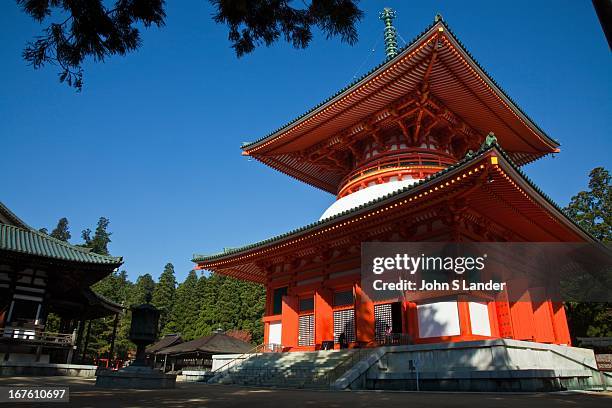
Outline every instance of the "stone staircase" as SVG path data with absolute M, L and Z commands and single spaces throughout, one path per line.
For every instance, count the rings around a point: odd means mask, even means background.
M 362 349 L 348 349 L 346 350 L 339 350 L 304 352 L 264 353 L 257 353 L 211 379 L 209 383 L 229 384 L 266 387 L 309 388 L 329 389 L 334 381 L 350 368 L 369 351 Z

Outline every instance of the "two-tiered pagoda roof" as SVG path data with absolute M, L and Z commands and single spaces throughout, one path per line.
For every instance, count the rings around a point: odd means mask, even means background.
M 312 109 L 268 135 L 254 142 L 242 146 L 243 154 L 248 155 L 282 172 L 336 195 L 341 182 L 349 171 L 331 166 L 323 160 L 312 160 L 317 150 L 324 153 L 330 150 L 347 149 L 349 143 L 358 139 L 374 127 L 384 130 L 399 119 L 420 114 L 425 111 L 443 121 L 456 132 L 486 134 L 492 131 L 514 162 L 520 166 L 558 150 L 559 143 L 542 131 L 497 84 L 470 54 L 443 21 L 439 20 L 432 24 L 394 57 L 385 61 L 362 77 Z M 423 83 L 428 85 L 427 91 L 422 88 Z M 424 94 L 430 97 L 425 100 Z

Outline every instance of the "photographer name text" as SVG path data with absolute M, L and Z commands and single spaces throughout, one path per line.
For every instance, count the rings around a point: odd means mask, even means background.
M 429 281 L 423 280 L 419 281 L 405 280 L 401 280 L 393 282 L 386 282 L 382 280 L 373 280 L 372 285 L 373 289 L 377 291 L 455 291 L 459 290 L 468 291 L 489 291 L 498 292 L 506 289 L 506 282 L 499 282 L 492 280 L 480 282 L 471 282 L 461 279 L 456 279 L 449 282 L 434 280 Z

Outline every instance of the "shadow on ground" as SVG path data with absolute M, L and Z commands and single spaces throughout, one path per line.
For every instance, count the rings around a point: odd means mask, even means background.
M 317 391 L 252 388 L 218 385 L 208 385 L 196 383 L 178 383 L 175 390 L 113 390 L 95 388 L 93 380 L 79 378 L 59 377 L 21 377 L 19 378 L 0 378 L 0 386 L 68 386 L 70 390 L 70 404 L 54 403 L 22 403 L 15 405 L 21 408 L 50 406 L 55 408 L 68 406 L 81 408 L 92 407 L 129 407 L 133 408 L 182 407 L 231 408 L 246 407 L 250 408 L 263 407 L 295 408 L 306 407 L 393 408 L 411 406 L 465 408 L 491 407 L 504 408 L 595 407 L 612 407 L 612 393 L 547 393 L 522 394 L 436 393 Z

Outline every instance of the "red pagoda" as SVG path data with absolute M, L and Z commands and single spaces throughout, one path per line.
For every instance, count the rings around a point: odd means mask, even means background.
M 452 297 L 394 302 L 374 302 L 362 291 L 360 279 L 360 248 L 362 242 L 592 242 L 592 238 L 571 220 L 519 170 L 521 166 L 559 151 L 557 142 L 540 129 L 477 63 L 440 17 L 404 49 L 397 50 L 391 12 L 386 8 L 381 17 L 386 23 L 387 59 L 369 73 L 293 121 L 261 139 L 243 146 L 243 154 L 301 181 L 338 196 L 317 222 L 264 241 L 212 255 L 193 255 L 196 268 L 264 284 L 267 290 L 264 320 L 266 345 L 281 345 L 283 350 L 317 350 L 338 343 L 343 332 L 349 346 L 373 346 L 380 343 L 386 329 L 399 334 L 398 342 L 429 343 L 503 338 L 570 345 L 570 337 L 563 305 L 557 302 L 512 302 L 460 293 Z

